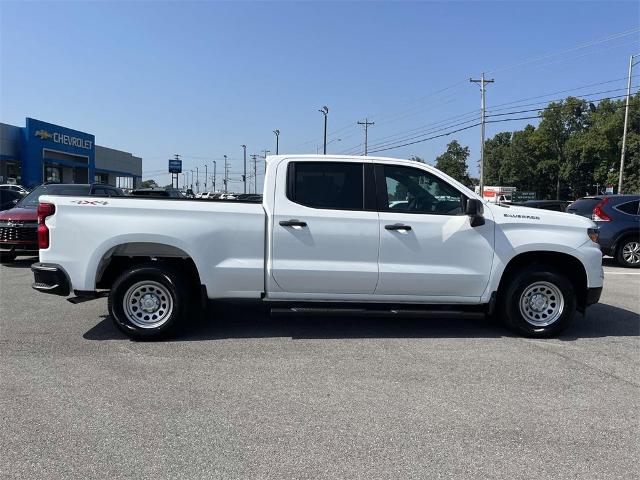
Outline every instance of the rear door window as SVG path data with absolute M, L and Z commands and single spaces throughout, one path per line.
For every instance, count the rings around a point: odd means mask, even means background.
M 636 201 L 627 202 L 619 205 L 615 207 L 617 209 L 625 213 L 633 215 L 638 215 L 639 208 L 640 204 L 640 201 L 636 200 Z
M 342 162 L 293 162 L 289 164 L 287 191 L 287 198 L 295 203 L 314 208 L 348 210 L 362 210 L 364 206 L 364 178 L 363 171 L 364 165 L 360 163 Z

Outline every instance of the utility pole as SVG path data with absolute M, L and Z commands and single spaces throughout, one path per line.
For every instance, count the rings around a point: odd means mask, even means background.
M 204 191 L 206 192 L 208 191 L 207 188 L 208 168 L 206 162 L 204 166 L 205 168 L 205 172 Z
M 318 110 L 318 111 L 324 115 L 324 143 L 323 154 L 326 155 L 327 151 L 327 118 L 329 110 L 327 106 L 323 106 L 322 108 Z
M 272 132 L 276 135 L 276 155 L 280 154 L 279 153 L 279 136 L 280 132 L 279 129 L 277 129 Z
M 196 167 L 196 183 L 195 181 L 197 193 L 199 193 L 199 176 L 198 167 Z
M 213 193 L 217 192 L 216 191 L 216 174 L 217 164 L 216 160 L 213 160 L 214 170 L 212 182 L 213 188 Z
M 254 154 L 250 156 L 253 161 L 253 168 L 254 174 L 253 172 L 254 182 L 254 194 L 257 193 L 257 159 L 258 155 Z
M 364 127 L 365 136 L 364 149 L 364 156 L 367 156 L 368 152 L 368 127 L 375 124 L 375 122 L 368 122 L 368 117 L 367 119 L 366 117 L 364 122 L 358 121 L 357 124 L 359 125 L 363 125 Z
M 621 154 L 620 167 L 618 186 L 618 194 L 622 194 L 623 182 L 623 176 L 624 166 L 626 147 L 626 142 L 628 123 L 629 108 L 630 100 L 631 86 L 632 70 L 634 65 L 633 61 L 635 56 L 640 56 L 640 53 L 635 55 L 631 55 L 629 61 L 628 80 L 627 89 L 625 111 Z
M 190 169 L 191 175 L 190 189 L 192 190 L 193 193 L 193 172 L 195 171 L 191 170 Z
M 224 159 L 224 179 L 223 181 L 224 185 L 224 193 L 228 193 L 228 170 L 227 155 L 223 155 Z
M 243 149 L 244 167 L 243 180 L 244 194 L 248 193 L 247 192 L 247 161 L 247 156 L 246 145 L 242 144 L 244 145 L 241 145 Z
M 484 185 L 484 181 L 483 177 L 484 173 L 484 154 L 485 132 L 485 109 L 486 105 L 485 100 L 485 90 L 486 92 L 485 83 L 494 83 L 494 79 L 486 80 L 483 72 L 479 80 L 475 80 L 470 77 L 470 82 L 480 84 L 481 92 L 481 134 L 480 155 L 479 188 L 480 196 L 483 197 Z

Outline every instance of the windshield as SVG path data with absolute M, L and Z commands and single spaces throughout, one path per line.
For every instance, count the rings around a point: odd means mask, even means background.
M 74 185 L 48 184 L 46 185 L 42 185 L 36 188 L 23 198 L 17 205 L 19 207 L 37 207 L 39 202 L 39 197 L 42 195 L 61 195 L 65 196 L 84 195 L 88 195 L 90 192 L 90 185 Z

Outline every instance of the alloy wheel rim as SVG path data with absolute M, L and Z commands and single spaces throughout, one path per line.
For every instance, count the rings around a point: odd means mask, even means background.
M 551 325 L 559 319 L 563 312 L 565 303 L 564 298 L 559 288 L 555 285 L 549 282 L 540 281 L 533 283 L 524 289 L 519 300 L 519 306 L 520 312 L 524 319 L 530 324 L 536 327 L 545 327 Z
M 134 284 L 127 290 L 123 298 L 123 310 L 128 321 L 140 328 L 156 328 L 167 322 L 171 316 L 173 309 L 173 299 L 168 289 L 160 283 L 152 281 L 142 281 Z
M 625 244 L 622 251 L 622 256 L 624 261 L 630 264 L 635 265 L 640 263 L 640 242 L 632 241 Z

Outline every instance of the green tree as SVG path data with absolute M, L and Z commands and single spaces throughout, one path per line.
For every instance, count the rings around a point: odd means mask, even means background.
M 629 121 L 627 129 L 627 137 L 625 161 L 623 179 L 623 188 L 622 193 L 640 193 L 640 91 L 630 98 L 629 111 Z M 624 101 L 620 100 L 618 109 L 619 115 L 620 135 L 614 138 L 616 141 L 616 156 L 611 162 L 607 177 L 607 184 L 617 186 L 618 182 L 620 163 L 620 157 L 622 145 L 622 133 L 624 118 Z
M 484 155 L 484 185 L 503 185 L 501 170 L 510 157 L 512 132 L 502 132 L 497 134 L 491 139 L 485 140 Z
M 412 155 L 412 156 L 408 158 L 410 159 L 408 160 L 422 163 L 426 163 L 424 159 L 417 155 Z
M 145 180 L 140 183 L 140 187 L 143 188 L 154 188 L 158 187 L 157 183 L 153 180 Z
M 561 195 L 561 181 L 571 178 L 572 170 L 570 160 L 574 160 L 572 148 L 568 143 L 572 137 L 585 129 L 586 112 L 588 107 L 585 101 L 569 96 L 566 100 L 556 103 L 552 101 L 541 113 L 541 122 L 532 139 L 539 158 L 538 172 L 555 180 L 555 195 L 558 200 Z
M 465 185 L 471 186 L 471 183 L 468 172 L 467 160 L 469 156 L 469 147 L 462 147 L 457 140 L 454 140 L 448 144 L 445 152 L 436 158 L 436 168 L 447 174 Z

